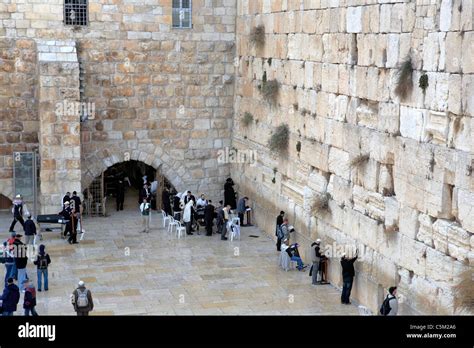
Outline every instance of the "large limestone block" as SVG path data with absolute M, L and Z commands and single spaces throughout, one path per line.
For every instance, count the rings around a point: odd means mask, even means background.
M 425 122 L 427 116 L 427 112 L 426 110 L 411 108 L 412 107 L 400 106 L 400 132 L 403 137 L 405 137 L 420 141 L 422 141 Z
M 468 232 L 456 224 L 452 224 L 449 229 L 447 241 L 448 243 L 448 254 L 452 257 L 462 262 L 466 262 L 470 256 L 470 250 L 471 252 L 470 243 L 470 239 L 473 234 Z
M 304 161 L 313 166 L 325 172 L 329 172 L 329 160 L 330 148 L 328 145 L 320 143 L 313 141 L 315 142 L 304 142 L 300 154 L 300 158 Z
M 462 65 L 462 56 L 464 53 L 460 54 L 462 47 L 462 36 L 460 32 L 448 32 L 446 38 L 446 44 L 445 53 L 446 57 L 445 61 L 446 67 L 446 72 L 453 73 L 460 73 Z
M 377 249 L 380 236 L 383 234 L 383 225 L 377 221 L 367 216 L 360 214 L 360 221 L 359 238 L 360 242 L 368 246 L 374 250 Z
M 463 265 L 458 261 L 454 261 L 451 257 L 444 254 L 439 251 L 432 248 L 426 248 L 426 274 L 427 278 L 434 281 L 447 282 L 452 281 L 459 272 Z
M 417 275 L 423 277 L 425 276 L 426 262 L 426 255 L 428 247 L 423 243 L 409 238 L 405 236 L 403 236 L 401 241 L 402 247 L 401 251 L 400 266 L 412 271 Z
M 361 6 L 357 6 L 359 7 L 348 7 L 346 13 L 346 29 L 348 33 L 358 33 L 362 32 L 362 11 L 363 7 Z
M 474 34 L 473 30 L 468 32 L 465 32 L 462 43 L 462 69 L 464 74 L 470 74 L 474 73 Z
M 463 108 L 465 114 L 474 117 L 474 93 L 471 92 L 474 90 L 474 74 L 464 74 L 462 77 L 462 110 Z
M 452 221 L 443 219 L 438 219 L 434 222 L 432 231 L 433 233 L 433 240 L 434 248 L 444 254 L 448 254 L 448 235 L 450 228 L 452 224 Z
M 468 191 L 460 189 L 457 192 L 457 200 L 458 218 L 461 223 L 462 227 L 469 231 L 469 232 L 474 233 L 474 191 Z
M 452 199 L 452 194 L 453 194 L 451 185 L 450 185 L 432 180 L 427 180 L 426 185 L 425 196 L 424 196 L 426 211 L 432 216 L 440 218 L 452 218 L 452 208 L 453 204 Z
M 380 175 L 380 163 L 370 159 L 365 162 L 355 166 L 351 168 L 351 177 L 353 178 L 353 182 L 357 185 L 359 185 L 370 191 L 377 191 L 378 184 Z
M 379 177 L 378 182 L 378 192 L 385 196 L 389 196 L 393 194 L 394 194 L 394 185 L 392 171 L 392 166 L 386 165 L 380 165 Z
M 387 132 L 393 134 L 398 134 L 400 130 L 400 105 L 393 103 L 379 103 L 378 120 L 378 124 L 377 129 L 383 132 Z
M 360 213 L 354 210 L 349 206 L 348 205 L 345 209 L 345 211 L 342 231 L 347 235 L 348 235 L 355 239 L 359 239 L 360 219 Z
M 328 163 L 329 171 L 347 180 L 351 179 L 350 178 L 350 169 L 349 171 L 350 163 L 350 156 L 348 152 L 342 150 L 335 147 L 331 147 L 329 151 L 329 158 Z
M 401 205 L 400 210 L 399 229 L 400 233 L 406 236 L 410 239 L 415 239 L 418 232 L 419 226 L 420 225 L 419 220 L 419 213 L 418 211 L 407 206 Z
M 350 202 L 352 195 L 352 189 L 350 181 L 338 176 L 334 174 L 330 176 L 329 182 L 327 187 L 327 191 L 331 196 L 333 200 L 339 204 L 347 206 L 351 206 Z
M 416 238 L 417 240 L 422 242 L 431 247 L 433 247 L 433 226 L 434 218 L 428 215 L 424 214 L 420 214 L 419 219 L 419 229 Z
M 396 198 L 397 197 L 384 197 L 384 201 L 385 207 L 384 211 L 385 215 L 385 226 L 388 227 L 397 227 L 398 229 L 399 223 L 399 212 L 400 210 L 399 203 Z

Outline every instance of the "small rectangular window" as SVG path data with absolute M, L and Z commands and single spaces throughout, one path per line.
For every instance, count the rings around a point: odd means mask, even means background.
M 88 26 L 88 0 L 65 0 L 64 5 L 64 22 L 66 25 L 81 26 Z
M 192 28 L 192 7 L 191 0 L 173 0 L 172 5 L 173 6 L 172 13 L 172 24 L 173 28 Z

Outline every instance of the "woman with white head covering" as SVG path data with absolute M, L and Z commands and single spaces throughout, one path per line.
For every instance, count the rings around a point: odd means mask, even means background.
M 193 217 L 194 211 L 194 207 L 193 209 L 194 202 L 193 200 L 189 200 L 184 209 L 183 218 L 183 222 L 185 223 L 187 236 L 188 235 L 192 235 L 193 234 L 191 230 L 192 226 Z

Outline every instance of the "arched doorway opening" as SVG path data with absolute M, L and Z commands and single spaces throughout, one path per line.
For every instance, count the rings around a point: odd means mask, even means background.
M 145 180 L 152 186 L 152 209 L 162 209 L 162 193 L 164 187 L 168 187 L 172 193 L 176 191 L 170 181 L 161 173 L 161 166 L 157 170 L 144 162 L 133 160 L 116 163 L 104 171 L 97 177 L 93 181 L 83 193 L 84 196 L 86 215 L 94 215 L 105 216 L 115 211 L 124 210 L 137 209 L 139 203 L 140 191 L 142 188 Z M 121 190 L 123 192 L 124 200 L 123 209 L 117 198 Z

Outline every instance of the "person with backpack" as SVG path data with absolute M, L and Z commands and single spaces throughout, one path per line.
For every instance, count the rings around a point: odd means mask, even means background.
M 380 314 L 384 316 L 396 316 L 398 312 L 398 300 L 396 296 L 397 291 L 397 287 L 390 287 L 389 289 L 389 293 L 386 297 L 381 306 L 380 310 Z
M 84 281 L 79 281 L 78 286 L 74 291 L 72 295 L 72 303 L 75 310 L 78 316 L 88 316 L 90 311 L 92 311 L 94 306 L 92 297 L 90 289 L 86 289 Z
M 357 253 L 354 258 L 348 258 L 345 253 L 344 253 L 341 259 L 342 273 L 343 283 L 343 287 L 341 297 L 341 303 L 347 305 L 351 304 L 350 300 L 350 296 L 353 283 L 353 279 L 355 275 L 354 264 L 358 257 Z
M 284 211 L 280 211 L 280 213 L 277 217 L 276 222 L 276 230 L 275 234 L 277 237 L 277 241 L 276 245 L 277 247 L 277 251 L 281 251 L 281 244 L 282 240 L 281 225 L 283 224 L 283 220 L 285 212 Z
M 2 301 L 2 316 L 13 316 L 13 314 L 17 309 L 17 305 L 20 299 L 20 292 L 18 286 L 14 284 L 14 279 L 10 277 L 7 281 L 7 286 L 4 290 L 0 298 Z
M 28 279 L 27 279 L 23 281 L 23 286 L 25 290 L 24 301 L 23 307 L 25 311 L 24 310 L 24 315 L 26 316 L 30 316 L 30 312 L 32 316 L 38 316 L 38 315 L 35 309 L 36 303 L 36 291 L 34 285 L 30 283 Z
M 39 252 L 34 263 L 37 267 L 37 275 L 38 291 L 41 292 L 42 290 L 42 281 L 44 277 L 44 290 L 48 292 L 48 267 L 51 262 L 50 256 L 45 251 L 45 245 L 41 244 L 39 248 Z

